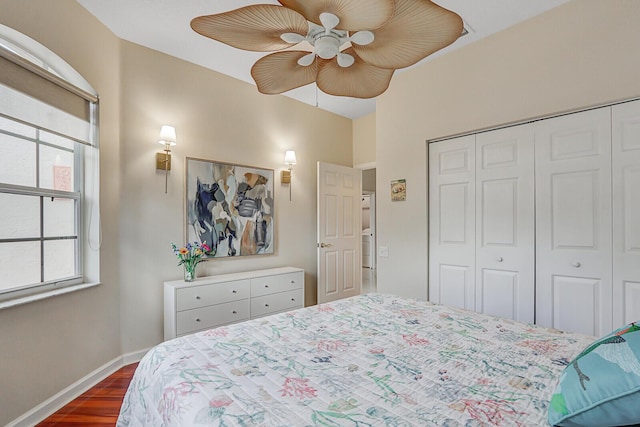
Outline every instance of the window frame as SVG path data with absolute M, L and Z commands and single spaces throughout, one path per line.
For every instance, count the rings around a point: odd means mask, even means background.
M 40 261 L 39 282 L 31 284 L 0 289 L 0 309 L 92 286 L 99 284 L 100 233 L 99 216 L 99 145 L 98 137 L 99 115 L 99 99 L 97 93 L 81 75 L 62 59 L 34 40 L 10 28 L 0 24 L 0 59 L 5 59 L 87 101 L 88 115 L 86 119 L 88 127 L 86 141 L 0 112 L 0 117 L 35 128 L 35 138 L 14 133 L 4 128 L 0 129 L 0 134 L 36 143 L 36 181 L 34 187 L 0 183 L 0 193 L 39 197 L 39 237 L 0 239 L 1 244 L 17 242 L 39 241 Z M 58 190 L 41 187 L 39 153 L 42 146 L 73 152 L 73 191 Z M 74 235 L 46 237 L 45 228 L 45 197 L 70 199 L 74 201 Z M 74 275 L 45 281 L 46 262 L 45 242 L 70 240 L 74 240 Z M 73 149 L 67 148 L 42 140 L 42 131 L 73 141 Z M 97 218 L 98 230 L 90 230 L 94 217 Z M 64 111 L 47 102 L 42 101 L 54 110 Z M 89 257 L 85 256 L 91 248 L 97 253 Z M 98 240 L 97 248 L 91 244 L 92 237 Z M 87 258 L 92 258 L 91 267 L 86 265 Z M 10 88 L 18 93 L 25 93 L 18 89 Z M 95 159 L 88 170 L 87 163 Z M 85 188 L 91 180 L 91 189 Z M 88 177 L 87 172 L 93 176 Z

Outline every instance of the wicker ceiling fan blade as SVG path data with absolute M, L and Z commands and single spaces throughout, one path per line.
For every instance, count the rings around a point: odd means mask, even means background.
M 310 66 L 302 66 L 297 63 L 299 59 L 308 55 L 308 51 L 284 51 L 270 54 L 257 61 L 251 69 L 251 73 L 257 85 L 259 92 L 266 94 L 278 94 L 312 83 L 316 80 L 318 69 L 317 63 L 314 61 Z
M 239 49 L 263 52 L 280 50 L 294 45 L 297 43 L 285 42 L 280 35 L 287 33 L 295 33 L 305 37 L 308 31 L 308 24 L 305 18 L 295 11 L 276 5 L 252 5 L 219 14 L 201 16 L 193 19 L 191 23 L 192 29 L 200 34 Z
M 284 6 L 294 10 L 301 14 L 309 21 L 320 24 L 320 13 L 330 13 L 335 15 L 341 20 L 335 28 L 341 30 L 354 31 L 375 29 L 381 26 L 390 19 L 393 15 L 395 0 L 311 0 L 277 0 Z
M 357 98 L 372 98 L 377 96 L 384 92 L 388 87 L 393 74 L 395 70 L 391 69 L 383 69 L 368 64 L 358 57 L 351 47 L 341 53 L 354 56 L 355 62 L 350 66 L 345 68 L 340 66 L 336 60 L 318 60 L 318 74 L 316 82 L 319 88 L 324 92 L 331 95 L 340 96 L 345 96 Z
M 462 33 L 463 27 L 462 19 L 455 13 L 441 7 L 428 0 L 396 0 L 396 7 L 394 15 L 384 26 L 373 31 L 375 38 L 370 45 L 354 45 L 353 47 L 362 60 L 377 67 L 398 69 L 413 65 L 429 55 L 443 48 L 456 41 Z

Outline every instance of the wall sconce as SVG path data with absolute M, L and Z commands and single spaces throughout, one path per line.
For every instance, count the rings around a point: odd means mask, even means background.
M 167 193 L 168 171 L 171 170 L 171 162 L 170 147 L 176 145 L 176 135 L 175 128 L 172 126 L 162 125 L 158 142 L 159 143 L 165 145 L 164 153 L 156 153 L 156 170 L 165 170 L 165 194 Z
M 285 154 L 285 158 L 284 163 L 288 166 L 288 170 L 281 171 L 281 184 L 289 184 L 290 196 L 290 202 L 291 200 L 291 177 L 293 165 L 297 164 L 296 163 L 296 156 L 295 151 L 291 150 L 287 150 Z

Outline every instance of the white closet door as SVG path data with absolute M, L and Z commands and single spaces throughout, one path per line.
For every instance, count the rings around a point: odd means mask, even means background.
M 474 283 L 475 269 L 475 185 L 474 180 L 475 170 L 475 136 L 468 136 L 429 145 L 429 201 L 430 207 L 429 248 L 429 297 L 430 301 L 451 306 L 475 310 L 475 287 Z
M 610 331 L 612 326 L 612 305 L 611 134 L 610 107 L 537 122 L 535 131 L 536 191 L 536 322 L 545 326 L 599 336 Z
M 534 137 L 532 125 L 523 125 L 479 134 L 476 139 L 476 311 L 530 323 L 534 323 L 535 282 L 534 250 Z
M 640 320 L 640 100 L 615 106 L 612 110 L 612 143 L 613 207 L 614 216 L 613 221 L 613 299 L 614 327 Z

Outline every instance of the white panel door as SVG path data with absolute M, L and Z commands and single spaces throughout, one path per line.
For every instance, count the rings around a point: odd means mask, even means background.
M 476 166 L 475 171 L 476 193 L 476 311 L 530 323 L 534 322 L 535 293 L 534 200 L 534 141 L 533 126 L 529 124 L 476 134 Z
M 468 136 L 429 145 L 429 300 L 446 305 L 475 310 L 475 157 L 475 136 Z
M 362 285 L 361 280 L 362 267 L 361 244 L 361 224 L 362 216 L 361 201 L 362 193 L 361 170 L 327 163 L 318 162 L 317 177 L 317 235 L 318 303 L 323 303 L 360 294 Z
M 613 298 L 614 327 L 640 320 L 640 101 L 617 105 L 612 108 L 612 160 L 613 194 Z
M 610 108 L 603 108 L 541 121 L 535 124 L 536 204 L 536 322 L 545 326 L 599 336 L 610 331 L 612 326 L 612 299 L 611 134 Z

